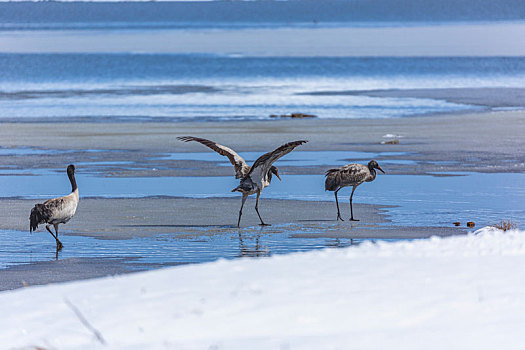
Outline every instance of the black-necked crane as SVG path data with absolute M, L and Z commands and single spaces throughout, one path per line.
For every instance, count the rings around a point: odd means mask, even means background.
M 176 138 L 185 142 L 196 141 L 208 147 L 222 155 L 227 156 L 234 167 L 235 171 L 235 178 L 240 179 L 240 184 L 231 191 L 233 192 L 237 191 L 242 193 L 242 201 L 239 213 L 237 227 L 239 227 L 242 214 L 243 207 L 248 196 L 257 193 L 255 208 L 256 212 L 261 222 L 260 225 L 266 226 L 258 210 L 258 202 L 260 197 L 261 191 L 271 183 L 273 173 L 281 180 L 276 167 L 271 165 L 280 158 L 289 153 L 298 146 L 307 142 L 304 140 L 295 141 L 287 143 L 270 152 L 264 154 L 257 159 L 251 167 L 234 151 L 227 147 L 206 139 L 188 136 Z
M 58 225 L 67 223 L 75 214 L 79 201 L 79 193 L 75 178 L 75 169 L 74 165 L 69 165 L 67 168 L 67 173 L 72 189 L 70 194 L 65 196 L 51 199 L 40 204 L 36 204 L 31 211 L 29 219 L 30 221 L 30 232 L 35 231 L 38 227 L 39 224 L 46 224 L 47 231 L 55 238 L 57 246 L 57 250 L 60 250 L 63 246 L 58 237 Z M 53 224 L 55 231 L 54 235 L 49 226 Z
M 350 221 L 360 221 L 353 218 L 353 212 L 352 201 L 354 192 L 357 186 L 358 186 L 364 182 L 372 182 L 376 177 L 376 173 L 375 168 L 385 173 L 375 160 L 371 160 L 368 165 L 358 164 L 348 164 L 338 169 L 331 169 L 326 172 L 325 186 L 325 190 L 332 191 L 336 191 L 334 192 L 337 208 L 337 220 L 345 221 L 341 217 L 338 202 L 337 192 L 341 189 L 348 186 L 353 186 L 350 198 L 351 216 Z

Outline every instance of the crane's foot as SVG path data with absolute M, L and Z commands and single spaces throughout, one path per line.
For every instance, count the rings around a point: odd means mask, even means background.
M 271 224 L 261 223 L 260 222 L 259 226 L 271 226 Z
M 358 219 L 354 219 L 353 217 L 348 220 L 352 221 L 361 221 Z
M 56 242 L 56 247 L 57 251 L 59 251 L 63 248 L 63 244 L 58 240 Z
M 339 215 L 338 214 L 336 221 L 340 220 L 343 221 L 345 220 L 343 219 L 341 219 L 343 218 Z

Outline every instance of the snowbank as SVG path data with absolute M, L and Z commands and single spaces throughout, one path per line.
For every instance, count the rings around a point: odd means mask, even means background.
M 120 349 L 378 349 L 520 349 L 524 347 L 525 299 L 525 231 L 502 232 L 486 228 L 469 235 L 407 242 L 369 244 L 343 249 L 332 249 L 260 259 L 245 259 L 179 267 L 115 277 L 30 288 L 0 293 L 0 343 L 3 348 L 90 349 L 101 348 Z

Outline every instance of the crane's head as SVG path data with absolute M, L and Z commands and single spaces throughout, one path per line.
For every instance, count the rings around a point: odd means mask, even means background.
M 273 166 L 270 167 L 270 172 L 276 175 L 279 180 L 281 181 L 281 179 L 278 173 L 278 171 L 277 167 Z
M 67 168 L 67 174 L 69 175 L 73 175 L 75 172 L 75 166 L 72 164 L 70 164 Z
M 375 160 L 371 160 L 368 164 L 368 168 L 371 169 L 377 169 L 381 171 L 382 173 L 386 173 L 383 170 Z

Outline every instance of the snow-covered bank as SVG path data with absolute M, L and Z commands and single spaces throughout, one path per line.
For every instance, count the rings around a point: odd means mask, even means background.
M 332 249 L 260 259 L 245 259 L 179 267 L 102 279 L 30 288 L 0 293 L 0 343 L 3 348 L 88 349 L 98 348 L 133 349 L 169 348 L 174 349 L 390 349 L 521 349 L 525 340 L 525 280 L 523 270 L 525 263 L 525 231 L 502 232 L 486 228 L 470 235 L 408 242 L 369 244 L 337 250 Z M 103 339 L 98 339 L 91 327 L 98 330 Z

